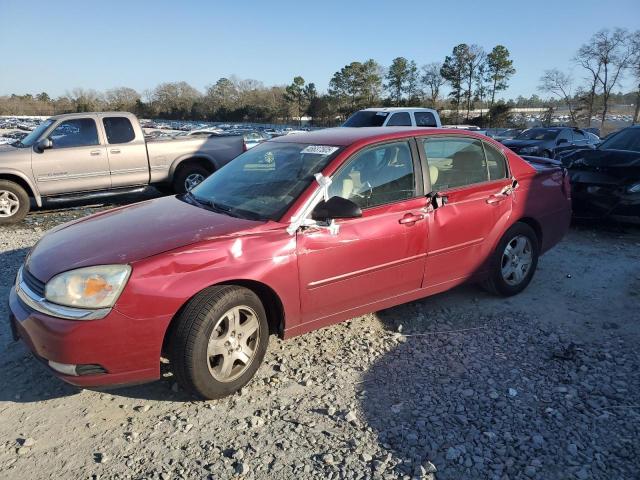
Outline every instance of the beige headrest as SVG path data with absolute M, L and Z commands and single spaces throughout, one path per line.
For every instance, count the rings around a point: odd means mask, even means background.
M 350 199 L 352 193 L 354 189 L 354 181 L 349 178 L 347 178 L 343 180 L 342 184 L 342 188 L 341 197 L 345 199 Z
M 437 182 L 439 175 L 439 169 L 435 166 L 430 164 L 429 168 L 429 172 L 431 183 L 432 186 L 437 183 Z

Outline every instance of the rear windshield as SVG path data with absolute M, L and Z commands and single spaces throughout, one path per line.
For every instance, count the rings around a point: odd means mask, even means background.
M 388 112 L 364 111 L 358 111 L 351 116 L 343 125 L 345 127 L 379 127 L 383 125 L 388 115 Z

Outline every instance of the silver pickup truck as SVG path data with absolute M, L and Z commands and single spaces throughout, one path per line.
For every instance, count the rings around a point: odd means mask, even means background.
M 147 141 L 137 119 L 133 114 L 120 112 L 59 114 L 46 120 L 20 142 L 0 146 L 0 224 L 14 223 L 22 220 L 29 211 L 31 199 L 40 207 L 45 200 L 80 198 L 130 191 L 150 184 L 169 187 L 176 193 L 182 193 L 196 185 L 213 172 L 243 152 L 244 142 L 243 136 L 219 136 L 201 137 L 187 136 Z

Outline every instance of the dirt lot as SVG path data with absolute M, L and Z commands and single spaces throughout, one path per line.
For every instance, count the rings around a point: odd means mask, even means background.
M 0 329 L 0 478 L 323 478 L 369 478 L 506 479 L 523 478 L 632 479 L 640 476 L 640 228 L 582 225 L 573 228 L 565 241 L 541 259 L 538 272 L 527 291 L 508 300 L 492 297 L 473 285 L 354 320 L 285 342 L 272 338 L 266 361 L 254 381 L 240 393 L 222 401 L 198 402 L 179 390 L 168 373 L 157 383 L 106 392 L 78 391 L 58 381 L 29 355 L 21 343 L 12 343 L 6 321 Z M 31 214 L 24 225 L 0 228 L 0 298 L 6 299 L 16 271 L 27 251 L 48 228 L 104 207 L 79 207 L 69 210 Z M 0 302 L 0 318 L 7 319 L 6 302 Z

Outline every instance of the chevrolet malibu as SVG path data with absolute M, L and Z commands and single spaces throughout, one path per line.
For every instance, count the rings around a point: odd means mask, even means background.
M 506 296 L 520 293 L 531 281 L 540 255 L 556 244 L 567 231 L 570 219 L 570 190 L 565 170 L 549 161 L 531 159 L 527 161 L 487 137 L 459 130 L 396 128 L 340 128 L 275 138 L 244 153 L 186 194 L 152 200 L 100 213 L 58 227 L 43 237 L 27 256 L 9 296 L 12 330 L 52 372 L 67 382 L 83 387 L 101 387 L 158 380 L 161 356 L 167 358 L 180 385 L 203 398 L 220 398 L 236 391 L 248 383 L 261 364 L 271 333 L 286 339 L 360 315 L 441 292 L 465 282 L 479 282 L 494 293 Z

